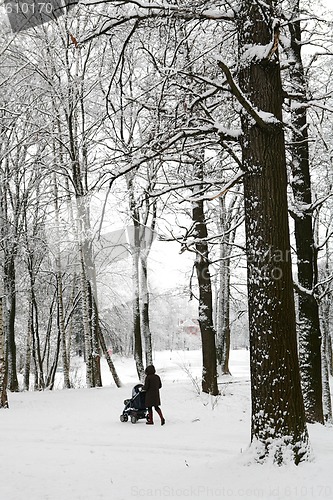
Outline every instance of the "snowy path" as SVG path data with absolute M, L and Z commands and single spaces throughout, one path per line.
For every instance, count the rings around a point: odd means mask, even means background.
M 278 499 L 333 499 L 333 482 L 330 468 L 333 450 L 333 429 L 311 426 L 312 442 L 316 457 L 315 462 L 297 467 L 247 466 L 250 422 L 248 352 L 234 352 L 232 358 L 233 383 L 221 385 L 223 393 L 215 405 L 207 398 L 198 395 L 180 364 L 186 363 L 194 377 L 200 373 L 200 358 L 198 353 L 185 353 L 181 363 L 179 353 L 161 353 L 157 355 L 156 364 L 163 379 L 162 402 L 167 424 L 162 428 L 155 417 L 155 425 L 147 427 L 143 419 L 135 424 L 119 422 L 119 416 L 123 408 L 123 399 L 130 397 L 132 386 L 137 382 L 131 360 L 118 360 L 117 368 L 125 385 L 120 389 L 110 386 L 99 389 L 10 394 L 10 410 L 0 412 L 1 466 L 0 500 L 86 500 L 109 499 L 116 500 L 172 498 L 176 499 L 199 498 L 203 500 L 215 498 Z

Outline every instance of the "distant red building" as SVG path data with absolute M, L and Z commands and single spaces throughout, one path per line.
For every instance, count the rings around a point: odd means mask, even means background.
M 179 321 L 179 325 L 180 329 L 182 329 L 184 333 L 186 333 L 190 335 L 199 335 L 200 331 L 198 320 L 194 318 L 195 319 L 191 318 L 192 319 L 180 320 Z

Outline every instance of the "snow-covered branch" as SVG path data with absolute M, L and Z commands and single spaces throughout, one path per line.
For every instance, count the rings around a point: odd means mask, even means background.
M 235 177 L 232 179 L 224 186 L 220 192 L 212 196 L 199 196 L 199 197 L 194 195 L 187 198 L 187 201 L 195 202 L 198 201 L 212 201 L 224 195 L 235 185 L 241 181 L 244 175 L 244 171 L 238 171 Z
M 235 14 L 233 10 L 229 9 L 226 3 L 226 9 L 207 9 L 175 5 L 165 2 L 142 2 L 138 0 L 132 0 L 117 2 L 105 0 L 83 0 L 80 5 L 92 6 L 102 4 L 112 4 L 114 7 L 114 17 L 110 16 L 109 20 L 86 37 L 80 40 L 80 44 L 107 33 L 114 28 L 132 21 L 142 21 L 154 18 L 168 18 L 171 16 L 178 19 L 190 21 L 192 20 L 231 21 L 235 20 Z
M 291 217 L 295 220 L 296 219 L 301 219 L 305 216 L 312 213 L 316 210 L 320 208 L 328 199 L 332 197 L 332 193 L 330 193 L 326 196 L 322 197 L 310 204 L 299 204 L 301 203 L 294 204 L 293 208 L 289 209 L 289 213 Z
M 242 106 L 261 128 L 270 129 L 274 126 L 281 125 L 281 122 L 271 113 L 263 111 L 257 110 L 252 104 L 245 96 L 238 85 L 235 81 L 227 65 L 223 61 L 219 59 L 217 62 L 219 67 L 221 68 L 225 75 L 233 94 Z
M 170 156 L 172 148 L 176 148 L 175 153 L 179 152 L 179 147 L 184 148 L 184 144 L 183 141 L 191 138 L 212 136 L 216 135 L 220 137 L 221 133 L 217 125 L 208 125 L 206 126 L 192 127 L 176 130 L 172 136 L 163 136 L 155 138 L 155 141 L 144 144 L 136 149 L 131 156 L 123 157 L 126 165 L 117 172 L 112 174 L 111 184 L 118 178 L 133 170 L 137 169 L 146 162 L 159 158 L 163 158 L 163 154 L 166 153 Z M 230 139 L 235 140 L 235 136 L 230 135 Z M 137 152 L 141 155 L 138 157 Z M 192 143 L 190 147 L 194 147 Z
M 313 289 L 308 289 L 302 286 L 297 282 L 294 279 L 294 287 L 297 292 L 301 295 L 313 296 Z

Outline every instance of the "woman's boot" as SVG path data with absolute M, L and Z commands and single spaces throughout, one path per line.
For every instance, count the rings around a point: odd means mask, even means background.
M 160 416 L 161 422 L 162 427 L 165 424 L 165 420 L 162 413 L 161 409 L 159 408 L 160 407 L 156 408 L 156 410 L 158 414 Z
M 148 412 L 148 418 L 146 424 L 148 425 L 152 425 L 154 424 L 153 419 L 153 414 L 152 409 L 149 409 Z

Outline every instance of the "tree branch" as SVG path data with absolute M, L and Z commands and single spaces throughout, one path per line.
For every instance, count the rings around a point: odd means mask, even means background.
M 230 70 L 226 64 L 223 61 L 219 60 L 217 62 L 219 67 L 221 68 L 225 75 L 233 94 L 239 102 L 247 112 L 255 121 L 260 127 L 265 129 L 272 130 L 274 125 L 281 125 L 281 123 L 273 114 L 264 112 L 266 116 L 265 120 L 262 116 L 263 112 L 257 111 L 244 95 L 235 81 L 232 76 Z

